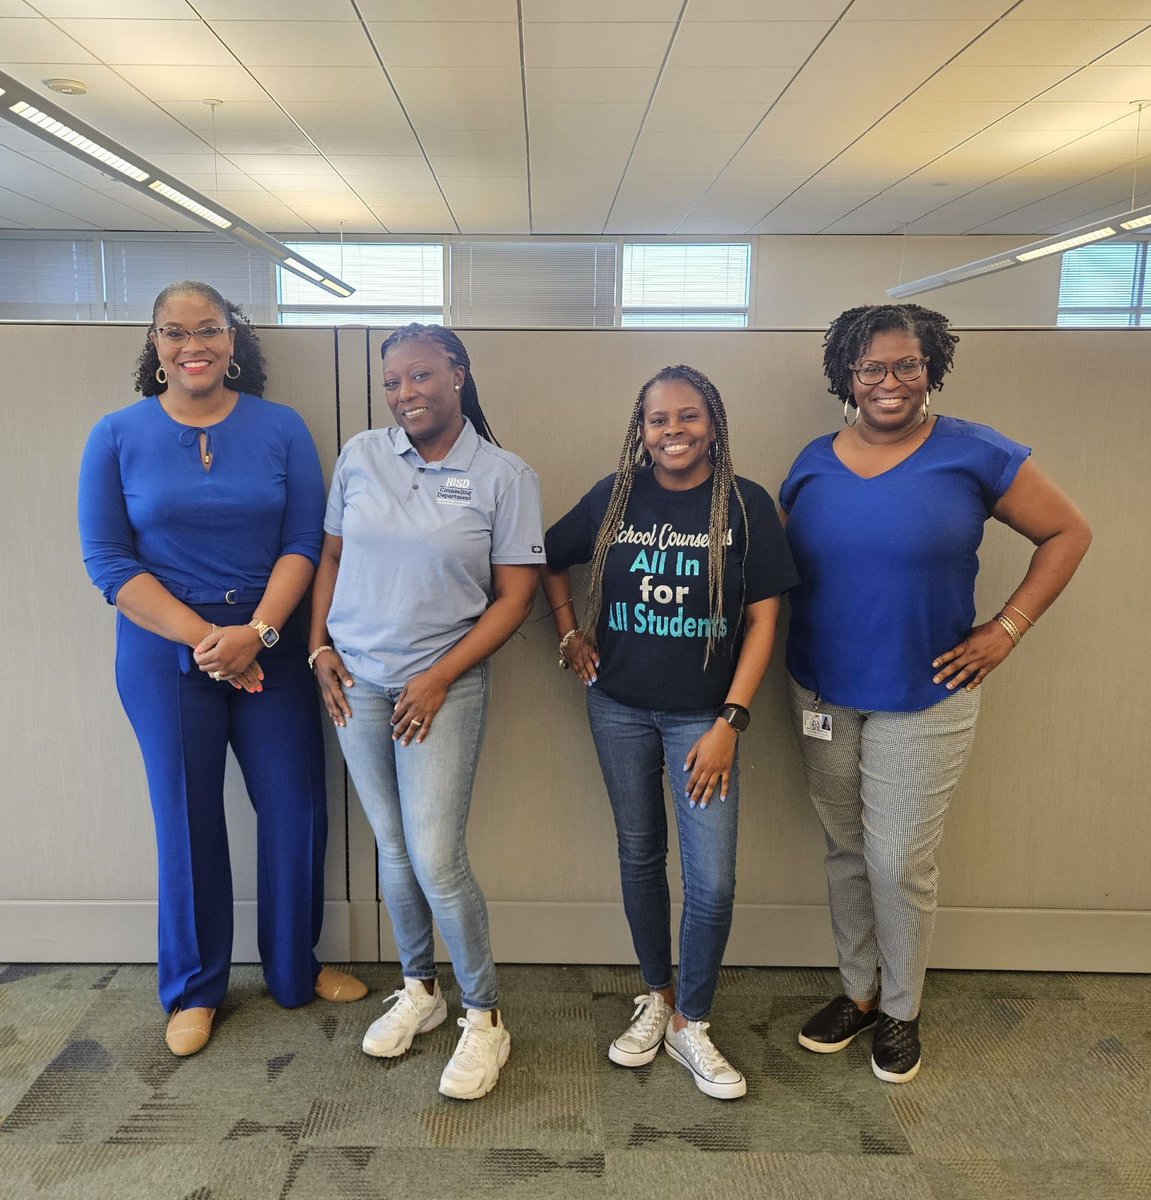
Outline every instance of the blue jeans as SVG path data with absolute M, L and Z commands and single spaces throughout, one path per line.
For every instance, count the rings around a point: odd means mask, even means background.
M 715 724 L 716 710 L 689 712 L 649 711 L 622 704 L 591 688 L 588 692 L 589 721 L 616 824 L 624 906 L 645 984 L 655 991 L 672 985 L 670 902 L 667 875 L 668 828 L 662 782 L 665 761 L 679 836 L 684 893 L 679 952 L 678 1010 L 691 1021 L 704 1018 L 710 1010 L 731 923 L 734 898 L 738 816 L 738 763 L 734 764 L 727 800 L 722 803 L 715 792 L 707 808 L 690 808 L 685 793 L 689 773 L 683 769 L 685 758 L 694 742 Z
M 378 845 L 380 885 L 391 919 L 405 977 L 430 980 L 436 976 L 433 931 L 433 916 L 447 945 L 466 1007 L 491 1010 L 497 1007 L 497 981 L 490 943 L 486 904 L 466 855 L 466 829 L 477 760 L 483 736 L 489 690 L 488 666 L 481 663 L 453 683 L 424 743 L 393 743 L 391 719 L 402 688 L 383 688 L 357 676 L 348 696 L 353 716 L 337 732 L 344 756 Z

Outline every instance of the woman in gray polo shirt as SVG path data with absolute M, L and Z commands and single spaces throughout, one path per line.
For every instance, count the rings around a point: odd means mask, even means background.
M 466 1011 L 459 1043 L 440 1080 L 440 1092 L 456 1099 L 478 1099 L 493 1088 L 511 1043 L 499 1015 L 486 906 L 467 859 L 466 826 L 489 689 L 487 660 L 526 619 L 535 597 L 538 564 L 544 561 L 539 481 L 531 467 L 496 444 L 479 404 L 467 353 L 456 334 L 441 327 L 412 324 L 396 331 L 382 345 L 384 389 L 396 426 L 358 434 L 347 443 L 336 465 L 325 520 L 325 541 L 315 583 L 310 651 L 321 692 L 379 847 L 379 878 L 399 951 L 405 981 L 387 1012 L 367 1030 L 362 1049 L 389 1058 L 405 1053 L 416 1035 L 440 1026 L 448 1011 L 436 979 L 432 923 L 434 917 L 448 947 Z

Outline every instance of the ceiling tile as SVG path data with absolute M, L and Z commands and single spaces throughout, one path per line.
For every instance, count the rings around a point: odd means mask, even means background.
M 1151 30 L 1140 34 L 1109 52 L 1106 57 L 1105 64 L 1110 66 L 1127 65 L 1151 66 Z M 1151 20 L 1151 6 L 1149 6 L 1144 20 Z
M 739 132 L 656 132 L 644 130 L 636 149 L 636 165 L 647 159 L 680 159 L 686 172 L 697 171 L 716 173 L 727 163 L 743 141 L 743 134 Z
M 518 21 L 516 0 L 357 0 L 360 10 L 367 21 L 460 22 Z
M 884 118 L 881 128 L 886 132 L 946 132 L 967 133 L 974 132 L 998 121 L 1018 106 L 1016 101 L 979 102 L 963 101 L 944 102 L 921 101 L 915 95 Z
M 433 201 L 441 195 L 441 190 L 430 173 L 424 178 L 396 178 L 384 185 L 376 180 L 362 186 L 356 186 L 356 192 L 368 206 L 395 205 Z
M 1133 131 L 1136 123 L 1135 112 L 1129 104 L 1113 102 L 1062 102 L 1041 100 L 1017 108 L 994 125 L 997 130 L 1062 130 L 1070 132 L 1084 132 L 1103 127 L 1117 121 L 1126 121 Z
M 306 138 L 275 104 L 269 101 L 261 103 L 238 103 L 221 107 L 216 114 L 214 131 L 209 110 L 199 103 L 171 103 L 163 108 L 188 128 L 196 133 L 209 145 L 226 154 L 268 153 L 307 154 L 312 148 Z
M 162 104 L 179 101 L 202 101 L 206 98 L 221 99 L 224 103 L 246 101 L 266 101 L 268 97 L 265 91 L 246 69 L 237 65 L 223 66 L 121 65 L 116 72 L 150 99 Z
M 1006 20 L 1054 19 L 1069 20 L 1084 20 L 1084 0 L 1024 0 L 1017 6 L 1013 6 L 1005 16 Z M 1151 19 L 1151 9 L 1146 0 L 1092 0 L 1090 7 L 1091 16 L 1101 20 L 1130 20 Z
M 456 232 L 456 227 L 449 210 L 443 200 L 420 205 L 379 206 L 372 209 L 376 217 L 393 233 L 434 234 Z
M 658 78 L 658 64 L 652 67 L 635 69 L 591 67 L 587 68 L 526 68 L 528 104 L 538 103 L 578 103 L 582 102 L 647 103 Z
M 524 22 L 584 23 L 589 22 L 618 23 L 671 23 L 676 20 L 683 5 L 681 0 L 628 0 L 627 4 L 621 5 L 618 0 L 581 0 L 577 5 L 568 0 L 523 0 Z
M 240 21 L 359 22 L 351 3 L 316 3 L 316 0 L 195 0 L 195 10 L 206 21 Z
M 222 20 L 211 24 L 213 31 L 239 60 L 250 66 L 327 66 L 341 68 L 348 66 L 368 67 L 377 65 L 369 42 L 358 23 L 340 22 L 251 21 Z
M 539 148 L 554 156 L 599 157 L 607 153 L 629 153 L 634 143 L 644 112 L 643 105 L 593 104 L 561 105 L 541 104 L 529 108 L 529 128 L 533 153 Z
M 483 95 L 468 103 L 462 103 L 455 99 L 434 98 L 420 99 L 404 97 L 404 104 L 413 123 L 422 136 L 425 131 L 504 131 L 519 130 L 522 138 L 523 120 L 523 104 L 519 95 L 513 98 L 501 95 Z
M 1069 76 L 1045 93 L 1043 99 L 1053 101 L 1085 101 L 1125 103 L 1135 99 L 1146 98 L 1150 89 L 1147 69 L 1139 66 L 1125 65 L 1110 65 L 1106 63 L 1088 66 Z
M 830 28 L 826 21 L 745 21 L 686 24 L 681 27 L 668 61 L 668 67 L 687 68 L 720 68 L 799 67 Z
M 96 57 L 75 39 L 45 20 L 14 18 L 0 18 L 0 59 L 5 63 L 32 63 L 44 61 L 67 63 L 87 63 L 96 61 Z
M 204 24 L 180 20 L 69 19 L 58 22 L 62 30 L 106 63 L 147 65 L 172 62 L 186 66 L 207 65 L 235 65 L 235 58 Z
M 291 177 L 302 177 L 318 175 L 333 176 L 335 166 L 310 148 L 307 152 L 296 154 L 250 153 L 240 152 L 228 156 L 236 168 L 255 178 L 286 176 Z
M 198 20 L 195 10 L 184 0 L 36 0 L 35 7 L 38 13 L 50 19 L 73 18 L 169 19 L 194 21 Z
M 430 170 L 423 156 L 386 156 L 374 154 L 360 154 L 348 155 L 332 154 L 328 160 L 333 168 L 350 181 L 357 184 L 379 181 L 385 183 L 395 179 L 405 179 L 430 178 Z M 237 160 L 241 165 L 248 160 Z
M 691 0 L 684 18 L 685 22 L 802 21 L 818 20 L 830 23 L 840 16 L 845 7 L 843 0 Z M 864 0 L 854 0 L 858 4 Z
M 962 61 L 965 66 L 1079 65 L 1118 46 L 1144 29 L 1146 22 L 1100 21 L 1055 21 L 1034 20 L 1002 22 L 982 36 L 976 44 L 965 51 Z
M 657 94 L 645 124 L 645 131 L 658 132 L 674 131 L 691 132 L 739 132 L 745 137 L 763 116 L 764 108 L 758 104 L 728 104 L 701 102 L 662 101 Z
M 430 68 L 435 67 L 518 67 L 520 60 L 518 29 L 514 22 L 478 22 L 433 23 L 407 22 L 371 22 L 368 27 L 383 60 L 388 67 Z
M 455 177 L 520 177 L 526 169 L 525 155 L 429 155 L 432 167 L 436 175 L 442 182 Z
M 529 71 L 550 68 L 625 68 L 658 66 L 662 63 L 674 26 L 670 24 L 598 23 L 575 24 L 537 23 L 525 27 L 525 62 Z
M 294 102 L 341 102 L 357 105 L 395 104 L 394 93 L 378 63 L 370 66 L 341 66 L 339 70 L 318 66 L 251 66 L 251 72 L 259 83 L 274 99 L 283 104 Z
M 468 131 L 446 130 L 430 131 L 421 136 L 425 152 L 431 157 L 440 156 L 500 156 L 519 159 L 522 163 L 525 150 L 525 141 L 523 129 L 513 131 L 482 131 L 476 130 Z
M 657 93 L 657 99 L 685 103 L 702 100 L 709 103 L 758 104 L 763 112 L 778 98 L 794 74 L 794 67 L 734 67 L 725 69 L 713 67 L 667 67 L 660 77 Z
M 917 94 L 918 100 L 943 102 L 960 101 L 1029 101 L 1067 76 L 1067 69 L 1056 66 L 1000 67 L 952 65 L 928 80 Z
M 922 20 L 930 12 L 920 0 L 855 0 L 845 15 L 845 22 L 870 21 L 900 22 Z M 1015 0 L 947 0 L 946 15 L 947 19 L 994 21 L 1011 9 Z

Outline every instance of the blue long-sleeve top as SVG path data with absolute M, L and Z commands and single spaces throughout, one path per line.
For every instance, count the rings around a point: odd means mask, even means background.
M 322 542 L 325 489 L 316 446 L 301 416 L 291 409 L 242 392 L 229 416 L 210 427 L 212 468 L 204 470 L 198 430 L 169 417 L 155 396 L 103 417 L 91 431 L 82 459 L 78 499 L 80 534 L 87 573 L 112 605 L 122 586 L 137 574 L 151 573 L 177 598 L 190 603 L 220 599 L 231 589 L 242 599 L 259 600 L 278 557 L 298 553 L 317 565 Z

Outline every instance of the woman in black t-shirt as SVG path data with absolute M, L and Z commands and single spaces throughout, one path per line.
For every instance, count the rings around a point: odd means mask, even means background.
M 692 1073 L 699 1090 L 722 1100 L 745 1095 L 746 1082 L 709 1040 L 706 1020 L 714 996 L 733 907 L 738 807 L 737 739 L 771 656 L 780 595 L 798 581 L 772 501 L 762 487 L 733 474 L 724 405 L 711 380 L 689 366 L 666 367 L 643 387 L 633 407 L 617 472 L 594 486 L 547 534 L 544 583 L 560 638 L 560 659 L 588 685 L 589 720 L 616 823 L 624 904 L 647 993 L 638 997 L 631 1024 L 608 1048 L 611 1061 L 634 1068 L 652 1061 L 661 1046 Z M 681 927 L 678 1002 L 671 962 L 670 904 L 666 870 L 668 836 L 662 781 L 666 762 L 680 842 L 685 898 Z M 584 625 L 577 618 L 568 576 L 570 566 L 591 561 Z

